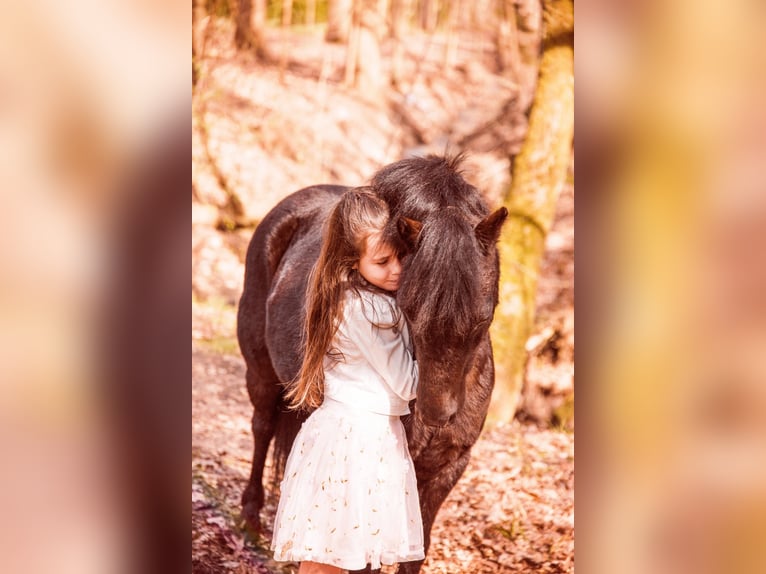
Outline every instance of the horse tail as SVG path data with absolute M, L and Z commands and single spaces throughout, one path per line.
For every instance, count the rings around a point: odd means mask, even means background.
M 292 410 L 288 410 L 281 405 L 275 427 L 272 458 L 273 464 L 272 481 L 272 485 L 276 490 L 283 477 L 287 459 L 296 436 L 302 424 L 307 417 L 306 413 Z

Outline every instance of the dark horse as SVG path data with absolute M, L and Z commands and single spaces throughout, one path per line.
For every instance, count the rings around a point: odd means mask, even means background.
M 503 208 L 491 213 L 477 190 L 466 182 L 458 170 L 460 158 L 427 157 L 405 159 L 382 168 L 373 178 L 370 186 L 388 203 L 391 214 L 388 236 L 406 250 L 397 301 L 410 324 L 420 370 L 420 381 L 411 414 L 404 421 L 417 476 L 427 551 L 435 514 L 469 462 L 470 448 L 478 438 L 486 416 L 494 383 L 494 365 L 488 331 L 498 299 L 499 263 L 495 244 L 508 211 Z M 285 198 L 260 222 L 247 251 L 244 291 L 238 309 L 238 339 L 247 367 L 247 389 L 254 408 L 252 427 L 255 443 L 251 479 L 242 497 L 243 516 L 250 527 L 260 531 L 259 513 L 264 501 L 263 470 L 269 443 L 275 437 L 275 464 L 279 474 L 303 418 L 284 408 L 282 384 L 295 378 L 301 361 L 300 343 L 304 309 L 304 295 L 309 272 L 319 253 L 322 224 L 345 187 L 324 185 L 305 188 Z M 423 561 L 400 565 L 400 573 L 417 573 Z

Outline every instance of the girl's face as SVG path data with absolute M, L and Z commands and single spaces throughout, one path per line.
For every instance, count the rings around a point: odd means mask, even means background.
M 381 241 L 380 234 L 373 234 L 367 237 L 364 251 L 358 262 L 357 268 L 362 277 L 371 284 L 386 291 L 394 291 L 398 289 L 401 270 L 401 266 L 397 254 L 391 246 Z

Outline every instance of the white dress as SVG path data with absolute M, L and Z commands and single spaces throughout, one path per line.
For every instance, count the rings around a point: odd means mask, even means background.
M 407 328 L 391 297 L 365 291 L 359 296 L 350 290 L 345 299 L 344 313 L 334 344 L 343 354 L 342 362 L 325 365 L 325 401 L 301 426 L 287 461 L 275 522 L 272 544 L 275 559 L 282 561 L 313 561 L 351 570 L 424 559 L 423 534 L 415 474 L 400 416 L 409 412 L 408 401 L 415 397 L 417 381 L 417 365 L 412 356 Z M 395 325 L 391 328 L 376 327 L 372 321 L 380 325 Z

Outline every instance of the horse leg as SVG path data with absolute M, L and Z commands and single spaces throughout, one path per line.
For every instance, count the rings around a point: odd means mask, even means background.
M 269 363 L 257 371 L 249 366 L 246 375 L 248 393 L 254 408 L 251 427 L 254 441 L 254 446 L 251 472 L 247 486 L 242 495 L 242 515 L 248 528 L 257 533 L 262 532 L 259 514 L 264 502 L 263 473 L 268 448 L 274 433 L 280 389 L 278 381 L 272 367 Z
M 470 451 L 465 451 L 456 461 L 449 463 L 437 471 L 432 478 L 419 485 L 420 506 L 423 521 L 424 543 L 424 549 L 427 557 L 430 544 L 430 534 L 437 513 L 442 504 L 463 473 L 470 459 Z M 397 574 L 419 574 L 424 560 L 400 564 Z

